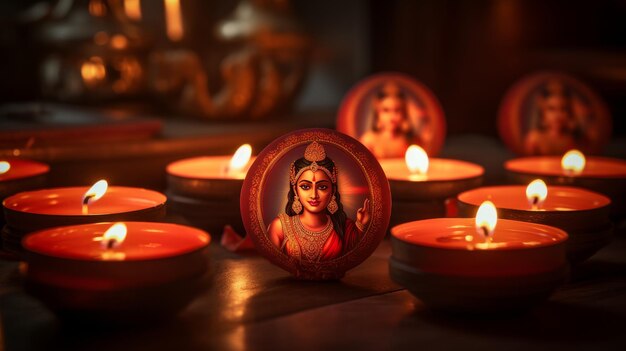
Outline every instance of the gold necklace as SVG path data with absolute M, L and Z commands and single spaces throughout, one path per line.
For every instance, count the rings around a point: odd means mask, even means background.
M 327 215 L 327 224 L 321 231 L 313 231 L 306 228 L 302 223 L 299 216 L 296 216 L 297 218 L 295 222 L 295 231 L 297 232 L 296 239 L 298 241 L 301 251 L 306 259 L 310 261 L 316 261 L 320 258 L 324 245 L 330 236 L 333 229 L 332 221 Z

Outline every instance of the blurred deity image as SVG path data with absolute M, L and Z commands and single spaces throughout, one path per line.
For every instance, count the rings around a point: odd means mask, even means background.
M 343 255 L 352 250 L 363 236 L 364 230 L 370 220 L 369 199 L 365 199 L 361 208 L 356 211 L 355 216 L 356 220 L 349 219 L 342 204 L 338 183 L 339 166 L 327 156 L 324 147 L 315 141 L 307 146 L 303 157 L 299 158 L 291 163 L 290 170 L 288 199 L 284 210 L 269 225 L 268 234 L 273 244 L 288 256 L 303 260 L 314 262 L 329 260 Z
M 527 154 L 534 155 L 561 154 L 573 148 L 589 149 L 589 144 L 598 135 L 593 135 L 593 129 L 586 126 L 590 117 L 589 105 L 572 94 L 571 90 L 560 81 L 554 80 L 548 82 L 541 88 L 536 100 L 536 109 L 534 117 L 531 121 L 532 125 L 525 137 L 524 146 Z
M 445 133 L 445 120 L 442 109 L 434 96 L 426 87 L 410 78 L 395 73 L 375 75 L 356 85 L 345 97 L 339 112 L 337 126 L 338 130 L 356 138 L 362 143 L 379 159 L 386 158 L 403 157 L 406 150 L 411 144 L 420 145 L 430 155 L 436 154 L 442 146 Z
M 560 155 L 574 148 L 590 154 L 599 152 L 610 136 L 611 122 L 608 111 L 600 99 L 585 86 L 569 77 L 552 74 L 548 75 L 544 74 L 537 79 L 523 81 L 514 88 L 510 90 L 501 107 L 499 119 L 501 137 L 516 152 L 526 155 Z
M 371 128 L 360 137 L 360 141 L 378 158 L 397 157 L 401 157 L 409 146 L 413 144 L 423 145 L 418 133 L 414 133 L 409 116 L 408 105 L 406 97 L 398 85 L 392 82 L 387 82 L 376 94 L 372 108 Z M 421 124 L 418 129 L 426 129 L 427 119 L 426 117 L 420 119 Z

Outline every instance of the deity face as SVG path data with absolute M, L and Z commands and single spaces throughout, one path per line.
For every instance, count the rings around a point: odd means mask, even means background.
M 568 104 L 565 98 L 561 96 L 551 96 L 546 99 L 543 111 L 543 122 L 545 126 L 549 129 L 556 130 L 562 130 L 566 128 L 569 120 L 569 113 Z
M 396 130 L 400 129 L 405 117 L 404 111 L 405 105 L 403 100 L 393 96 L 389 96 L 383 98 L 379 103 L 377 107 L 378 123 L 379 129 L 392 130 Z
M 324 171 L 319 170 L 314 173 L 310 170 L 307 170 L 300 175 L 295 185 L 296 191 L 305 210 L 312 213 L 319 213 L 325 210 L 331 199 L 333 191 L 332 183 L 330 179 Z

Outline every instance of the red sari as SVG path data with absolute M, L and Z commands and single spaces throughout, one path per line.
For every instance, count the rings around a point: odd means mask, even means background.
M 280 245 L 281 251 L 288 255 L 302 260 L 317 261 L 324 261 L 334 259 L 347 253 L 353 249 L 359 242 L 363 233 L 357 227 L 354 221 L 350 219 L 346 219 L 343 241 L 333 227 L 323 243 L 307 245 L 305 238 L 295 221 L 298 220 L 295 215 L 291 217 L 284 213 L 279 215 L 283 231 L 284 236 Z

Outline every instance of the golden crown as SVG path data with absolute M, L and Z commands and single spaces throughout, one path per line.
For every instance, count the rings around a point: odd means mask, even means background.
M 316 141 L 314 141 L 306 147 L 304 154 L 304 158 L 308 161 L 312 162 L 309 166 L 301 168 L 296 174 L 295 167 L 295 162 L 292 162 L 290 168 L 290 182 L 293 186 L 302 173 L 308 170 L 310 170 L 315 173 L 316 171 L 321 170 L 327 174 L 333 184 L 336 184 L 337 180 L 337 174 L 336 167 L 334 167 L 332 172 L 325 167 L 321 166 L 316 162 L 323 161 L 326 157 L 326 153 L 324 147 Z
M 309 161 L 314 162 L 321 161 L 325 159 L 326 155 L 324 147 L 320 144 L 315 141 L 310 144 L 307 147 L 304 154 L 304 158 Z

